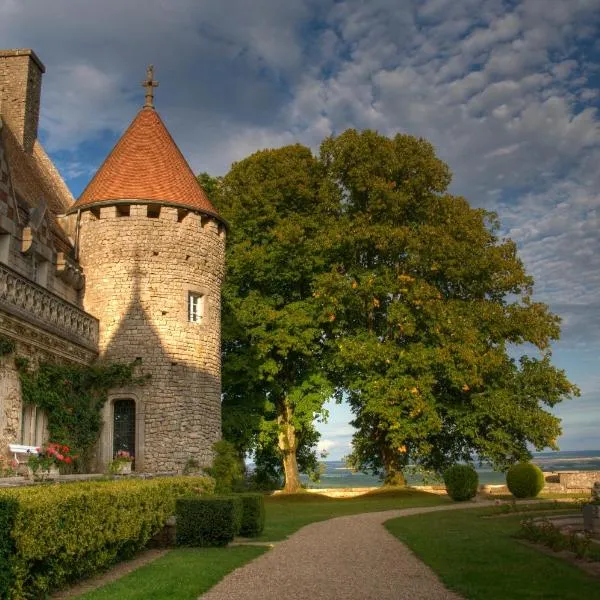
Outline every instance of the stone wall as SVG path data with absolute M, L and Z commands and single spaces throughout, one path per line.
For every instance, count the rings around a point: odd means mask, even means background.
M 40 103 L 42 75 L 46 69 L 32 50 L 0 50 L 0 110 L 4 118 L 9 124 L 26 152 L 31 152 L 37 137 Z
M 101 358 L 113 361 L 131 361 L 141 358 L 140 372 L 152 375 L 146 386 L 114 391 L 105 411 L 105 425 L 99 451 L 100 469 L 112 458 L 112 401 L 122 398 L 132 398 L 136 403 L 136 469 L 150 472 L 182 470 L 190 457 L 206 465 L 212 458 L 211 445 L 220 438 L 220 292 L 224 269 L 225 230 L 215 219 L 173 207 L 161 206 L 159 216 L 148 216 L 149 205 L 136 204 L 95 208 L 82 212 L 80 230 L 80 258 L 87 277 L 84 308 L 100 320 L 99 350 Z M 188 295 L 191 291 L 204 296 L 204 313 L 200 324 L 188 321 Z

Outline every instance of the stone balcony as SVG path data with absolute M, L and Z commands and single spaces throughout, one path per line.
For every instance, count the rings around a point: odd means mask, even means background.
M 0 262 L 0 310 L 17 317 L 42 329 L 91 350 L 97 351 L 99 328 L 98 320 L 78 307 L 64 300 L 53 293 L 29 280 Z

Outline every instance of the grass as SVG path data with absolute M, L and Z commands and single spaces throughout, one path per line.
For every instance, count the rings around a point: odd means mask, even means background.
M 268 549 L 264 547 L 250 546 L 246 547 L 189 549 L 177 549 L 114 582 L 79 597 L 82 600 L 166 600 L 195 600 L 218 582 L 227 574 L 236 568 L 255 558 Z
M 514 537 L 518 532 L 522 516 L 514 515 L 497 518 L 480 518 L 495 512 L 487 508 L 470 510 L 441 512 L 395 519 L 386 524 L 388 530 L 411 548 L 413 552 L 434 570 L 446 586 L 471 600 L 525 600 L 534 599 L 579 600 L 583 598 L 600 597 L 600 582 L 559 558 L 545 555 L 535 549 L 523 545 Z
M 261 541 L 274 541 L 284 539 L 305 525 L 335 517 L 368 512 L 373 512 L 423 506 L 429 506 L 452 503 L 447 497 L 419 491 L 414 489 L 398 488 L 387 489 L 383 488 L 363 495 L 351 498 L 334 499 L 320 494 L 306 493 L 287 495 L 274 495 L 265 497 L 266 513 L 266 523 L 264 533 L 256 540 Z

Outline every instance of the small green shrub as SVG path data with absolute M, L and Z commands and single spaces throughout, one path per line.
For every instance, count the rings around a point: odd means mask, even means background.
M 536 497 L 544 487 L 545 482 L 543 473 L 539 467 L 531 463 L 523 462 L 511 466 L 507 473 L 506 480 L 509 491 L 517 498 L 527 498 Z
M 471 499 L 476 495 L 478 487 L 478 476 L 475 470 L 471 465 L 456 464 L 446 469 L 443 475 L 444 481 L 448 495 L 455 501 L 463 501 Z
M 240 535 L 248 537 L 258 536 L 264 530 L 265 512 L 264 495 L 257 493 L 245 493 L 240 495 L 242 503 L 242 520 L 240 530 Z
M 240 530 L 242 518 L 242 499 L 238 496 L 213 496 L 211 497 L 182 497 L 176 500 L 176 515 L 177 519 L 176 538 L 177 545 L 206 547 L 211 546 L 226 546 Z

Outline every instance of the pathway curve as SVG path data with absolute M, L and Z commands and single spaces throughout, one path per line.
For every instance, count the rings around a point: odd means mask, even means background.
M 411 551 L 384 528 L 383 523 L 394 518 L 443 510 L 453 510 L 492 505 L 493 501 L 403 509 L 339 517 L 306 526 L 260 557 L 231 573 L 200 598 L 204 600 L 438 600 L 460 600 L 460 596 L 446 589 L 431 569 L 414 556 Z

